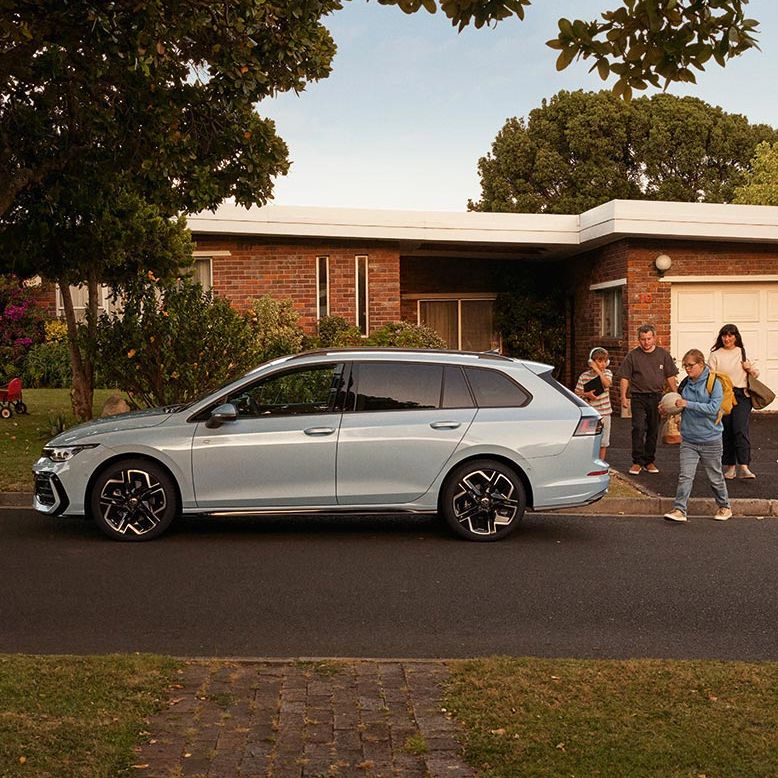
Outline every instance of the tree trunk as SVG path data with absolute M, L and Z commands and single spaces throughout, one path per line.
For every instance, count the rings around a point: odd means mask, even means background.
M 57 281 L 62 296 L 68 335 L 68 345 L 71 361 L 72 378 L 71 401 L 75 416 L 80 421 L 86 421 L 92 419 L 93 396 L 94 392 L 93 381 L 94 377 L 92 363 L 88 356 L 82 353 L 78 340 L 78 328 L 69 284 L 64 280 Z M 92 285 L 90 281 L 89 288 L 90 308 L 92 304 Z M 94 304 L 96 312 L 96 283 Z

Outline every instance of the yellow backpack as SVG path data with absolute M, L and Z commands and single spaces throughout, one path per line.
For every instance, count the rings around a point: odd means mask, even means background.
M 714 382 L 717 378 L 720 382 L 723 390 L 723 399 L 718 413 L 716 419 L 716 425 L 720 422 L 723 416 L 728 415 L 737 403 L 731 378 L 727 375 L 722 373 L 717 373 L 711 370 L 706 383 L 706 390 L 710 396 L 713 390 Z M 688 378 L 684 378 L 679 387 L 680 392 L 688 381 Z

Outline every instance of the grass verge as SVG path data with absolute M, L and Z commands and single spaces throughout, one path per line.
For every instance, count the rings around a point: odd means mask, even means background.
M 617 661 L 490 658 L 453 663 L 445 704 L 461 725 L 466 757 L 482 778 L 508 777 L 617 776 L 669 778 L 772 777 L 778 775 L 778 663 L 637 660 Z
M 25 415 L 13 414 L 10 419 L 0 419 L 0 491 L 33 491 L 33 481 L 31 467 L 39 456 L 43 444 L 57 433 L 52 428 L 52 421 L 59 416 L 63 417 L 65 426 L 70 427 L 76 423 L 71 407 L 69 389 L 23 389 L 23 398 L 29 412 Z M 115 390 L 97 389 L 94 398 L 94 415 L 99 416 L 105 401 Z
M 134 755 L 133 749 L 139 742 L 146 717 L 160 707 L 165 700 L 178 663 L 171 659 L 148 655 L 112 655 L 95 657 L 0 655 L 0 774 L 5 778 L 28 776 L 39 778 L 115 778 L 129 774 Z

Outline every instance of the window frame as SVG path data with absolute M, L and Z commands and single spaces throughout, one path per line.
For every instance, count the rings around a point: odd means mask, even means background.
M 365 254 L 355 255 L 355 324 L 364 338 L 369 334 L 370 323 L 369 312 L 369 256 Z M 363 278 L 364 289 L 363 300 L 360 294 L 360 270 L 362 266 L 364 269 L 364 280 Z M 364 317 L 364 327 L 361 321 Z
M 439 302 L 457 302 L 457 350 L 462 350 L 463 335 L 462 330 L 462 302 L 492 302 L 492 315 L 493 330 L 492 335 L 497 335 L 498 348 L 502 353 L 502 336 L 494 330 L 494 303 L 497 298 L 497 293 L 441 293 L 415 296 L 416 300 L 416 316 L 418 325 L 422 325 L 421 308 L 422 303 Z
M 330 255 L 316 255 L 316 302 L 317 320 L 319 321 L 326 316 L 330 315 Z M 322 311 L 321 300 L 322 282 L 321 278 L 322 260 L 324 261 L 325 279 L 324 284 L 325 302 L 324 311 Z

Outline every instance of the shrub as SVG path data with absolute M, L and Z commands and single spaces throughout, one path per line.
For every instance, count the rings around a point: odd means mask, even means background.
M 133 405 L 166 405 L 188 402 L 238 376 L 258 362 L 258 351 L 254 334 L 244 318 L 231 307 L 229 303 L 188 280 L 173 286 L 145 278 L 132 283 L 126 293 L 122 316 L 104 314 L 98 323 L 95 350 L 98 364 L 105 383 L 125 391 Z
M 277 300 L 267 294 L 253 300 L 246 314 L 246 319 L 253 334 L 255 351 L 259 357 L 258 361 L 265 361 L 277 357 L 300 352 L 302 350 L 305 336 L 298 322 L 298 315 L 291 300 Z
M 13 377 L 22 375 L 24 362 L 27 353 L 32 346 L 44 340 L 44 313 L 34 302 L 31 292 L 23 286 L 15 276 L 0 276 L 0 384 L 5 384 Z
M 362 345 L 364 341 L 358 327 L 349 324 L 345 318 L 338 316 L 327 316 L 320 319 L 318 326 L 318 337 L 320 346 L 324 348 L 332 347 L 337 348 Z
M 419 325 L 408 322 L 402 321 L 387 324 L 372 333 L 367 340 L 368 345 L 383 347 L 418 348 L 447 349 L 447 344 L 436 331 L 424 325 Z
M 26 356 L 22 375 L 24 385 L 33 388 L 62 388 L 71 386 L 72 377 L 69 351 L 66 343 L 62 341 L 56 341 L 37 344 L 31 347 Z

